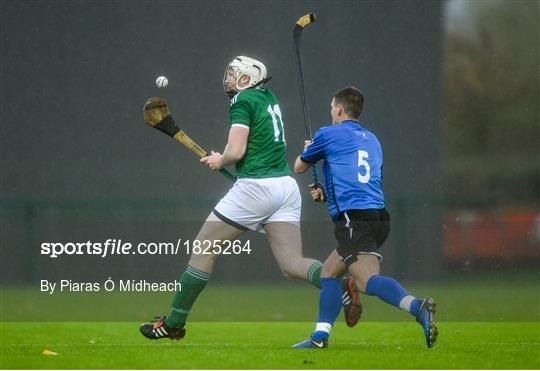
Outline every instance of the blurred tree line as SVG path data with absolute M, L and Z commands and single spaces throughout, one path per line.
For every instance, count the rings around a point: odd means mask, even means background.
M 540 194 L 540 128 L 539 87 L 540 83 L 539 64 L 539 1 L 460 1 L 449 5 L 454 7 L 448 17 L 446 27 L 445 56 L 443 64 L 445 97 L 443 105 L 445 184 L 445 193 L 452 206 L 464 205 L 507 208 L 522 207 L 538 209 Z

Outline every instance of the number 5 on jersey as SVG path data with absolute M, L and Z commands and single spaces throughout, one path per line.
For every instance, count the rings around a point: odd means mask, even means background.
M 268 105 L 267 111 L 268 111 L 272 119 L 274 131 L 274 142 L 279 142 L 279 141 L 283 142 L 285 140 L 284 135 L 282 116 L 282 114 L 278 105 L 277 104 L 272 107 L 271 105 Z
M 358 181 L 361 183 L 368 183 L 370 178 L 370 168 L 369 163 L 365 160 L 369 157 L 368 152 L 360 150 L 358 152 L 358 168 L 359 166 L 358 175 Z M 362 173 L 363 172 L 361 169 L 362 167 L 365 168 L 365 173 L 363 176 Z

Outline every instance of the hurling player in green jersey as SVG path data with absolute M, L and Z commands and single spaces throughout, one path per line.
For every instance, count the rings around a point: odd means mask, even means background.
M 247 135 L 246 147 L 244 155 L 236 164 L 237 175 L 241 178 L 266 178 L 286 176 L 291 174 L 285 156 L 285 137 L 283 129 L 282 113 L 276 98 L 270 90 L 262 87 L 255 87 L 241 92 L 235 95 L 231 102 L 229 126 L 233 130 Z M 212 164 L 211 160 L 222 161 L 227 161 L 223 156 L 215 155 L 214 159 L 210 159 L 207 163 Z M 228 156 L 227 149 L 223 155 Z
M 263 231 L 267 234 L 269 243 L 275 259 L 286 277 L 305 280 L 320 288 L 320 274 L 322 265 L 318 260 L 303 258 L 300 231 L 301 198 L 296 181 L 291 177 L 285 154 L 285 137 L 282 113 L 275 95 L 262 85 L 269 80 L 264 64 L 252 58 L 239 56 L 228 64 L 224 78 L 224 87 L 231 100 L 228 141 L 223 154 L 212 151 L 210 155 L 200 160 L 214 172 L 232 163 L 236 165 L 238 179 L 226 195 L 220 200 L 203 225 L 193 244 L 217 241 L 234 240 L 248 230 Z M 206 285 L 212 274 L 215 257 L 213 250 L 203 254 L 192 253 L 187 268 L 180 278 L 182 290 L 176 293 L 172 302 L 172 310 L 168 316 L 158 317 L 154 323 L 140 325 L 140 331 L 146 337 L 152 339 L 168 338 L 177 339 L 184 337 L 187 316 L 195 301 Z

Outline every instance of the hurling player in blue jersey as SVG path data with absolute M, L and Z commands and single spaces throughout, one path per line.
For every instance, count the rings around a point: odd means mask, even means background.
M 379 274 L 381 257 L 379 249 L 388 236 L 390 228 L 390 217 L 385 208 L 384 196 L 381 183 L 383 159 L 381 146 L 376 136 L 370 131 L 363 127 L 359 120 L 364 104 L 364 98 L 361 92 L 353 87 L 346 87 L 335 94 L 331 103 L 332 125 L 320 128 L 315 135 L 312 142 L 306 140 L 304 152 L 296 159 L 294 169 L 296 173 L 304 173 L 319 160 L 324 160 L 323 171 L 325 194 L 319 189 L 312 189 L 312 198 L 316 201 L 327 200 L 330 215 L 335 225 L 334 233 L 338 243 L 337 249 L 332 252 L 325 262 L 321 274 L 322 287 L 319 303 L 319 314 L 315 330 L 309 339 L 292 347 L 299 348 L 323 348 L 328 346 L 329 333 L 340 311 L 341 303 L 340 276 L 348 271 L 351 276 L 350 283 L 361 292 L 372 296 L 376 296 L 385 302 L 408 312 L 414 316 L 423 329 L 427 346 L 432 347 L 435 343 L 437 336 L 437 328 L 434 320 L 435 302 L 432 298 L 419 299 L 413 296 L 397 281 Z

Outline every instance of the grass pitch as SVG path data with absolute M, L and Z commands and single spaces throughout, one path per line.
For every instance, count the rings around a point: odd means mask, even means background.
M 540 284 L 538 273 L 525 276 L 512 275 L 482 279 L 472 277 L 421 285 L 405 285 L 418 296 L 431 295 L 437 300 L 437 319 L 439 327 L 439 338 L 435 348 L 427 349 L 420 326 L 416 324 L 411 316 L 384 303 L 376 298 L 363 296 L 364 314 L 361 322 L 353 329 L 346 328 L 341 314 L 330 338 L 330 348 L 322 350 L 291 350 L 291 345 L 307 338 L 313 330 L 317 313 L 318 291 L 306 285 L 223 286 L 210 284 L 195 304 L 187 328 L 187 337 L 179 342 L 167 340 L 149 341 L 139 334 L 137 325 L 157 314 L 167 313 L 172 295 L 168 293 L 69 293 L 50 295 L 31 287 L 2 287 L 0 294 L 0 368 L 27 369 L 364 369 L 540 369 Z M 59 354 L 47 356 L 42 354 L 45 349 Z
M 155 315 L 169 313 L 172 293 L 99 292 L 95 293 L 40 293 L 38 287 L 11 287 L 0 287 L 0 321 L 9 322 L 141 322 L 151 319 Z M 466 275 L 462 278 L 420 285 L 405 283 L 405 288 L 418 297 L 431 296 L 437 301 L 437 322 L 540 322 L 540 272 L 535 274 L 479 277 Z M 221 285 L 211 281 L 197 300 L 188 320 L 195 322 L 219 321 L 224 322 L 310 322 L 316 319 L 318 307 L 319 291 L 306 283 L 292 282 L 288 284 L 283 279 L 279 284 L 253 285 Z M 399 321 L 411 321 L 408 314 L 382 302 L 377 297 L 361 295 L 364 306 L 363 321 L 372 322 Z
M 435 348 L 427 349 L 419 326 L 412 322 L 362 323 L 350 330 L 342 323 L 337 324 L 332 333 L 330 348 L 321 350 L 294 350 L 289 346 L 307 337 L 313 329 L 313 323 L 260 323 L 189 323 L 187 337 L 179 342 L 170 340 L 150 341 L 138 335 L 138 323 L 110 323 L 2 323 L 2 368 L 78 369 L 82 368 L 101 369 L 157 369 L 360 369 L 364 368 L 435 369 L 445 368 L 474 369 L 540 369 L 540 324 L 533 323 L 441 323 L 439 341 Z M 44 348 L 59 354 L 50 356 L 42 355 Z

